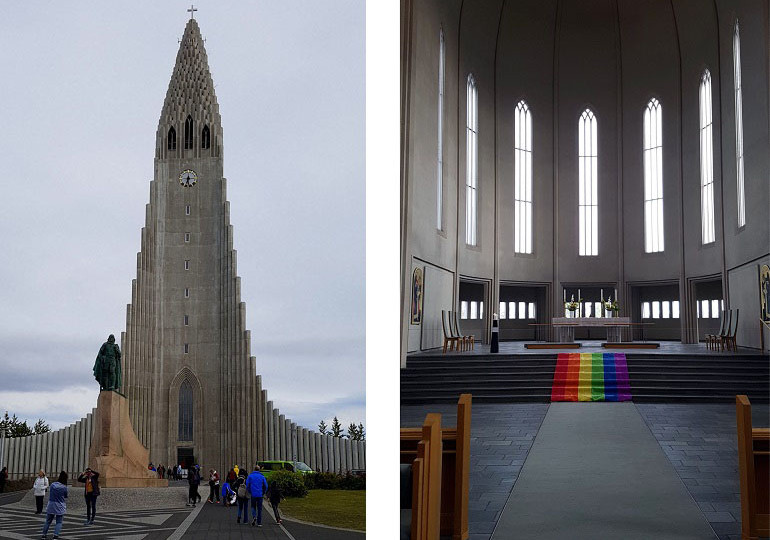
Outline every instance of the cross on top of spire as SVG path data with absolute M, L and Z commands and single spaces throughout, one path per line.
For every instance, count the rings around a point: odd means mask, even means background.
M 187 11 L 191 14 L 191 19 L 194 19 L 194 12 L 197 11 L 197 7 L 196 9 L 192 3 L 191 6 Z

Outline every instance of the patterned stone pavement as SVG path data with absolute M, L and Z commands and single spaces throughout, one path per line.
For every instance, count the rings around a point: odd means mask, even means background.
M 637 408 L 694 499 L 721 540 L 740 540 L 740 504 L 735 406 L 731 404 L 636 404 Z M 752 423 L 754 427 L 767 427 L 770 423 L 770 406 L 753 404 L 752 409 Z
M 474 404 L 472 408 L 469 507 L 469 524 L 470 540 L 486 540 L 490 538 L 547 411 L 549 404 Z M 421 425 L 427 413 L 437 412 L 442 414 L 442 425 L 456 426 L 456 405 L 416 405 L 401 407 L 400 425 L 405 427 Z

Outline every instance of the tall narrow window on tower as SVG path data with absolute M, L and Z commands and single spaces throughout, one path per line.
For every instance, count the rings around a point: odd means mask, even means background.
M 189 114 L 185 122 L 185 144 L 184 149 L 193 149 L 193 118 Z
M 645 253 L 664 252 L 663 192 L 662 176 L 662 105 L 653 97 L 648 104 L 644 113 L 644 136 L 643 140 L 644 174 Z
M 443 128 L 444 106 L 445 66 L 445 44 L 443 28 L 440 29 L 438 80 L 438 110 L 437 133 L 437 218 L 436 226 L 438 230 L 443 230 Z
M 709 71 L 705 70 L 701 78 L 699 91 L 700 145 L 701 198 L 702 234 L 702 244 L 708 244 L 715 241 L 714 200 L 713 155 L 712 116 L 711 76 Z
M 478 94 L 475 79 L 470 73 L 467 80 L 466 148 L 466 244 L 470 246 L 477 246 L 477 241 L 478 172 Z
M 736 137 L 737 192 L 738 227 L 743 227 L 746 223 L 745 202 L 744 167 L 743 144 L 742 102 L 741 75 L 740 40 L 738 21 L 736 19 L 733 38 L 734 68 L 735 119 Z
M 176 150 L 176 144 L 177 146 L 176 137 L 176 132 L 173 126 L 168 129 L 167 144 L 167 150 Z
M 514 232 L 515 253 L 532 254 L 532 126 L 531 113 L 525 101 L 520 101 L 515 109 L 514 130 Z
M 183 441 L 193 441 L 193 394 L 192 387 L 189 381 L 185 379 L 180 386 L 179 393 L 178 428 L 178 440 Z
M 591 109 L 586 109 L 581 115 L 579 121 L 578 145 L 579 155 L 578 165 L 579 173 L 578 193 L 579 215 L 579 256 L 593 256 L 598 255 L 598 151 L 597 121 Z
M 205 149 L 209 149 L 210 147 L 210 131 L 208 125 L 204 125 L 201 136 L 201 148 Z

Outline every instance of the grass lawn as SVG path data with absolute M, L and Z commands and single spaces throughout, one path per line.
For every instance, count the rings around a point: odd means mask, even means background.
M 281 502 L 279 510 L 287 516 L 295 518 L 299 520 L 331 526 L 365 531 L 366 490 L 310 490 L 305 498 L 288 498 Z

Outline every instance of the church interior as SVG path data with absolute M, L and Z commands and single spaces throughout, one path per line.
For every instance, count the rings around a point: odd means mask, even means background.
M 401 323 L 400 327 L 402 538 L 756 538 L 770 535 L 768 447 L 770 412 L 770 6 L 764 0 L 419 0 L 401 0 Z

